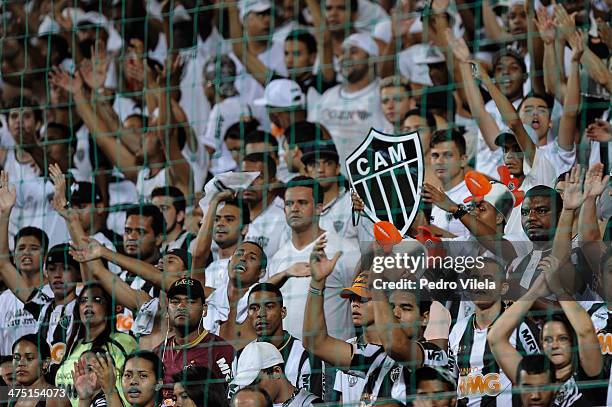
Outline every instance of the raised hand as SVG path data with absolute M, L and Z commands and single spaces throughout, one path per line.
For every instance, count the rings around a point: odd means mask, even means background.
M 579 62 L 584 52 L 584 34 L 578 30 L 568 36 L 568 41 L 572 49 L 572 53 L 571 62 Z
M 94 395 L 95 391 L 95 382 L 92 382 L 91 377 L 88 373 L 86 364 L 84 360 L 80 359 L 74 363 L 74 367 L 71 373 L 73 379 L 73 383 L 76 391 L 80 400 L 91 400 Z
M 391 14 L 392 28 L 392 32 L 396 36 L 403 36 L 408 35 L 412 26 L 416 21 L 416 17 L 410 14 L 411 12 L 411 5 L 409 1 L 401 0 L 396 5 L 393 10 Z
M 106 44 L 101 40 L 96 40 L 95 45 L 91 47 L 91 59 L 85 59 L 80 66 L 80 72 L 85 83 L 92 89 L 102 89 L 106 80 L 107 72 L 110 61 L 106 54 Z
M 0 173 L 0 212 L 2 216 L 8 216 L 16 202 L 16 187 L 9 184 L 9 174 L 5 171 L 3 169 Z
M 566 186 L 564 193 L 563 208 L 569 210 L 574 210 L 581 206 L 587 196 L 586 193 L 583 193 L 581 180 L 583 171 L 580 165 L 576 165 L 571 169 L 570 174 L 566 174 L 565 178 Z
M 359 196 L 355 191 L 351 191 L 351 195 L 352 205 L 353 209 L 358 212 L 362 212 L 364 210 L 365 206 L 363 202 Z
M 72 246 L 68 253 L 78 262 L 83 263 L 96 260 L 102 257 L 103 246 L 99 242 L 92 238 L 88 237 L 83 237 L 80 246 Z
M 542 271 L 539 276 L 535 280 L 532 286 L 528 291 L 535 297 L 534 300 L 541 298 L 547 297 L 550 293 L 550 289 L 547 284 L 545 275 Z M 547 267 L 545 266 L 550 263 L 542 263 L 545 259 L 540 262 L 540 266 Z
M 92 360 L 92 368 L 97 377 L 100 384 L 105 394 L 108 395 L 115 391 L 115 385 L 116 375 L 114 363 L 110 355 L 106 353 L 104 354 L 96 353 Z
M 447 196 L 445 192 L 438 188 L 426 182 L 423 187 L 423 193 L 422 195 L 426 203 L 431 203 L 437 206 L 441 209 L 447 212 L 453 212 L 453 208 L 457 205 Z
M 66 182 L 65 177 L 61 169 L 57 163 L 55 163 L 49 166 L 49 172 L 51 180 L 54 185 L 54 194 L 52 202 L 52 206 L 62 217 L 67 218 L 70 214 L 68 206 L 68 202 L 66 198 Z
M 554 9 L 555 16 L 554 21 L 555 26 L 559 29 L 560 34 L 563 39 L 567 39 L 569 35 L 570 35 L 576 31 L 575 24 L 575 13 L 570 16 L 562 5 L 556 5 Z
M 445 31 L 445 35 L 449 46 L 452 50 L 454 56 L 459 62 L 466 63 L 471 59 L 471 54 L 468 46 L 463 38 L 456 38 L 453 34 L 451 29 L 448 27 Z
M 311 276 L 310 264 L 305 262 L 299 262 L 292 264 L 287 270 L 286 268 L 286 272 L 289 277 L 307 277 Z
M 596 119 L 596 121 L 588 126 L 586 130 L 586 137 L 591 140 L 596 141 L 602 142 L 606 143 L 612 141 L 612 125 L 609 123 L 601 119 Z
M 323 234 L 316 242 L 310 257 L 310 268 L 312 279 L 315 282 L 320 284 L 324 282 L 326 279 L 333 271 L 339 258 L 341 257 L 342 253 L 341 251 L 337 252 L 332 259 L 328 259 L 325 250 L 327 242 L 326 234 Z
M 612 27 L 610 27 L 609 23 L 603 22 L 601 22 L 597 24 L 598 28 L 598 32 L 599 36 L 606 45 L 607 45 L 608 49 L 612 51 Z
M 552 293 L 556 294 L 561 293 L 565 290 L 564 289 L 559 278 L 558 271 L 560 262 L 556 257 L 552 256 L 548 256 L 540 261 L 538 267 L 546 280 L 546 284 Z
M 588 169 L 585 179 L 585 192 L 587 196 L 591 198 L 595 198 L 601 195 L 604 191 L 608 184 L 610 177 L 607 175 L 604 176 L 604 165 L 601 163 L 595 163 L 592 167 Z
M 548 14 L 546 8 L 540 7 L 537 11 L 537 18 L 534 18 L 534 23 L 544 43 L 548 44 L 552 44 L 555 39 L 555 28 L 553 16 Z
M 444 12 L 448 9 L 450 2 L 450 0 L 433 0 L 431 5 L 432 9 L 435 13 L 440 13 Z
M 49 73 L 49 79 L 52 84 L 65 90 L 73 94 L 83 90 L 83 81 L 79 72 L 80 71 L 75 72 L 75 76 L 71 77 L 68 73 L 54 66 Z

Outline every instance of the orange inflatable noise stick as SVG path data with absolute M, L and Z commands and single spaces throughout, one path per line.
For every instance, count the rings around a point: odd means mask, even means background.
M 395 245 L 399 243 L 403 240 L 402 236 L 398 229 L 391 223 L 387 221 L 380 221 L 375 223 L 373 228 L 374 236 L 376 240 L 386 254 L 390 253 Z

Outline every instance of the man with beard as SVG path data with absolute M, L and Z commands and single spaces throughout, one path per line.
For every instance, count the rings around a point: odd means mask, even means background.
M 200 282 L 189 277 L 175 281 L 168 291 L 168 316 L 174 327 L 174 335 L 166 340 L 153 351 L 160 357 L 161 362 L 165 365 L 164 384 L 173 383 L 172 376 L 186 367 L 191 365 L 208 367 L 213 377 L 201 378 L 205 380 L 218 379 L 227 381 L 231 379 L 231 365 L 234 355 L 234 349 L 220 337 L 207 331 L 202 325 L 203 318 L 206 314 L 207 309 L 204 290 Z M 173 393 L 172 389 L 163 389 L 162 394 L 164 401 L 172 401 Z
M 319 219 L 319 223 L 322 229 L 335 231 L 340 236 L 358 245 L 357 228 L 353 227 L 351 216 L 351 196 L 341 184 L 339 156 L 333 141 L 329 140 L 304 148 L 301 159 L 304 166 L 306 175 L 318 181 L 323 193 L 323 208 Z
M 368 34 L 358 33 L 349 36 L 342 43 L 343 56 L 342 61 L 342 74 L 346 82 L 336 86 L 325 92 L 317 104 L 309 107 L 309 120 L 320 123 L 328 129 L 339 153 L 342 174 L 346 175 L 345 165 L 347 157 L 358 147 L 365 138 L 370 128 L 383 129 L 385 120 L 381 109 L 379 81 L 376 74 L 374 59 L 379 55 L 378 45 Z
M 240 336 L 223 338 L 232 343 L 239 352 L 232 366 L 235 377 L 240 361 L 242 348 L 255 341 L 271 343 L 278 349 L 282 356 L 284 363 L 284 374 L 291 384 L 299 388 L 304 388 L 317 395 L 322 396 L 322 365 L 321 360 L 309 354 L 304 348 L 302 342 L 283 329 L 283 321 L 287 315 L 287 311 L 283 304 L 282 292 L 273 284 L 260 283 L 254 286 L 248 294 L 248 320 L 240 326 L 234 321 L 227 321 L 228 326 L 234 325 L 232 332 L 239 332 Z
M 164 217 L 166 224 L 166 229 L 164 232 L 164 241 L 159 249 L 163 253 L 175 248 L 179 248 L 183 250 L 189 250 L 191 242 L 194 240 L 195 236 L 184 229 L 184 224 L 186 213 L 186 202 L 185 197 L 181 190 L 173 186 L 164 186 L 153 189 L 151 193 L 151 202 L 160 209 Z
M 242 199 L 248 204 L 251 218 L 248 232 L 244 240 L 255 242 L 265 250 L 267 256 L 271 257 L 276 253 L 283 240 L 288 234 L 282 209 L 284 205 L 282 199 L 276 196 L 272 188 L 277 182 L 276 173 L 276 165 L 269 153 L 253 153 L 244 157 L 242 164 L 242 172 L 259 172 L 259 175 L 243 193 Z

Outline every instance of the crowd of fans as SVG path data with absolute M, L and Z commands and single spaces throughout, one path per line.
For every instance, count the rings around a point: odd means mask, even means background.
M 611 0 L 298 0 L 11 0 L 2 2 L 0 104 L 0 385 L 31 390 L 0 401 L 10 407 L 305 406 L 321 404 L 355 406 L 612 406 L 612 221 L 611 175 L 612 7 Z M 371 128 L 393 137 L 418 131 L 423 156 L 423 185 L 417 186 L 419 210 L 403 242 L 390 248 L 378 243 L 368 199 L 351 191 L 345 161 L 366 139 Z M 405 242 L 439 254 L 481 257 L 482 266 L 460 270 L 423 263 L 414 275 L 453 282 L 465 275 L 494 287 L 429 295 L 427 290 L 375 288 L 374 277 L 395 283 L 405 276 L 392 268 L 377 276 L 371 271 L 375 257 L 401 251 Z M 61 388 L 54 398 L 33 390 Z

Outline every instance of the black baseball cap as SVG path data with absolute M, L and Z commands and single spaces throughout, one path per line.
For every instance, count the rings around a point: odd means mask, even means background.
M 494 141 L 495 144 L 500 147 L 504 148 L 504 146 L 505 140 L 510 138 L 516 140 L 516 138 L 515 134 L 511 132 L 506 130 L 499 133 L 496 137 Z
M 54 246 L 48 251 L 46 258 L 45 265 L 59 263 L 74 267 L 77 271 L 80 270 L 79 264 L 69 253 L 70 248 L 70 244 L 66 243 L 62 243 Z
M 95 204 L 99 203 L 103 201 L 101 191 L 99 187 L 89 182 L 77 182 L 72 184 L 71 189 L 70 201 L 72 205 L 81 204 L 86 204 L 90 203 Z
M 327 141 L 328 142 L 323 142 L 313 145 L 304 148 L 301 159 L 304 165 L 306 165 L 314 161 L 318 158 L 330 158 L 339 164 L 339 156 L 336 148 L 333 142 Z
M 186 295 L 192 298 L 201 298 L 203 303 L 205 302 L 205 293 L 201 283 L 197 280 L 189 278 L 183 278 L 174 282 L 171 286 L 167 292 L 168 298 L 171 298 L 177 295 Z
M 175 248 L 166 252 L 163 256 L 172 255 L 179 257 L 182 261 L 184 265 L 186 270 L 189 270 L 191 265 L 190 263 L 191 257 L 189 253 L 185 250 L 180 248 Z

